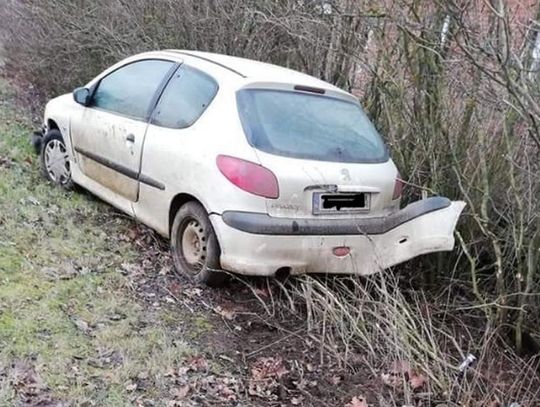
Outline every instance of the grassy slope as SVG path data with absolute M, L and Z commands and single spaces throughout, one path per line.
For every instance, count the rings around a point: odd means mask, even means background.
M 140 303 L 129 295 L 129 281 L 119 270 L 122 264 L 133 262 L 137 254 L 131 244 L 118 238 L 124 234 L 132 223 L 118 216 L 106 205 L 80 193 L 67 193 L 46 183 L 39 175 L 39 161 L 32 153 L 28 138 L 31 127 L 9 104 L 11 90 L 5 82 L 0 82 L 0 405 L 12 405 L 18 396 L 8 367 L 17 361 L 32 365 L 50 396 L 60 400 L 69 400 L 78 405 L 87 400 L 93 400 L 98 405 L 125 405 L 133 392 L 130 380 L 137 377 L 150 378 L 153 383 L 146 397 L 153 397 L 166 390 L 160 378 L 166 371 L 194 351 L 181 341 L 173 340 L 162 320 L 177 319 L 178 315 L 158 315 L 142 311 Z

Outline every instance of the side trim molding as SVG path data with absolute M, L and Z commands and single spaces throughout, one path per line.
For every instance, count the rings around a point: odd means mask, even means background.
M 152 178 L 141 173 L 135 171 L 117 163 L 109 159 L 105 158 L 83 149 L 75 147 L 75 151 L 80 154 L 92 160 L 113 170 L 118 172 L 127 177 L 158 189 L 161 190 L 165 190 L 165 185 L 162 183 Z
M 139 173 L 139 180 L 140 182 L 160 190 L 165 190 L 165 185 L 162 183 L 152 178 L 141 173 L 140 175 Z

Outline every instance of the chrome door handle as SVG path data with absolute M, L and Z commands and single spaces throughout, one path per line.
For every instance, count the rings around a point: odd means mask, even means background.
M 129 142 L 134 143 L 135 141 L 135 136 L 132 134 L 128 134 L 126 137 L 126 141 Z

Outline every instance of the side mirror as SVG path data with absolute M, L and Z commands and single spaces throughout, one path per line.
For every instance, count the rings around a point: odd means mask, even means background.
M 73 91 L 73 97 L 76 103 L 80 104 L 84 106 L 88 106 L 90 102 L 90 93 L 89 89 L 82 87 L 78 88 Z

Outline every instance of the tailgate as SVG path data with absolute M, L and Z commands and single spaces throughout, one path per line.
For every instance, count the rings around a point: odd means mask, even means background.
M 384 163 L 375 163 L 363 164 L 327 162 L 292 158 L 269 154 L 256 150 L 260 163 L 276 175 L 279 185 L 279 197 L 275 199 L 267 199 L 267 211 L 269 215 L 277 217 L 322 218 L 342 218 L 346 216 L 378 216 L 389 212 L 392 204 L 392 197 L 397 170 L 391 159 Z

